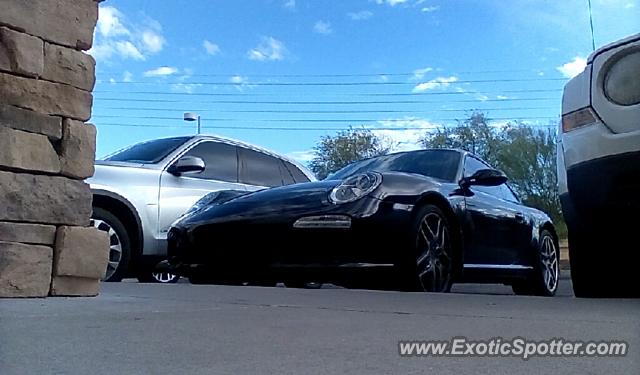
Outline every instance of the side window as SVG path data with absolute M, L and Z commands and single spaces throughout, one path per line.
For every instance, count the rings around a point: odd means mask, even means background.
M 282 179 L 284 185 L 287 185 L 296 184 L 292 175 L 286 167 L 283 160 L 280 160 L 280 165 L 279 163 L 280 168 L 280 172 Z
M 503 184 L 503 185 L 498 186 L 500 195 L 498 196 L 503 199 L 511 202 L 518 203 L 519 203 L 519 200 L 508 185 L 507 184 Z
M 271 187 L 283 185 L 283 180 L 281 174 L 281 161 L 273 157 L 250 149 L 240 148 L 241 168 L 240 181 L 245 184 Z
M 479 170 L 491 168 L 490 166 L 472 156 L 467 156 L 465 161 L 464 174 L 465 177 L 469 177 Z M 505 184 L 498 186 L 473 186 L 472 190 L 480 191 L 498 198 L 503 199 L 507 199 L 505 193 L 502 189 L 510 190 Z
M 216 180 L 230 182 L 238 182 L 238 164 L 237 147 L 229 144 L 207 141 L 199 144 L 194 147 L 185 154 L 187 156 L 195 156 L 203 159 L 205 163 L 205 169 L 202 173 L 190 175 L 189 177 Z
M 479 170 L 490 168 L 486 164 L 475 158 L 470 156 L 467 156 L 465 161 L 464 170 L 464 177 L 469 177 Z
M 293 177 L 295 183 L 299 183 L 310 182 L 310 179 L 297 167 L 291 163 L 286 161 L 284 161 L 285 166 Z

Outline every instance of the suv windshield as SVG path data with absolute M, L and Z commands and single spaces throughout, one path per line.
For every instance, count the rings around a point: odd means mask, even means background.
M 392 171 L 399 172 L 414 173 L 450 182 L 454 181 L 456 176 L 460 160 L 460 153 L 452 150 L 423 150 L 391 154 L 368 159 L 353 163 L 343 168 L 326 179 L 343 179 L 356 174 L 369 171 L 386 172 Z
M 104 159 L 108 161 L 129 162 L 135 162 L 149 164 L 157 163 L 163 159 L 192 137 L 176 137 L 170 138 L 158 139 L 140 143 L 134 145 L 119 151 L 118 151 Z

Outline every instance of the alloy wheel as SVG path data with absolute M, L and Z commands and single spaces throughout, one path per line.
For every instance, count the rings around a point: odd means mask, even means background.
M 180 276 L 171 273 L 165 272 L 154 272 L 150 275 L 152 275 L 153 279 L 159 283 L 172 283 L 177 281 L 180 277 Z
M 102 280 L 108 280 L 116 271 L 122 259 L 122 243 L 116 231 L 106 222 L 102 220 L 96 219 L 91 219 L 90 225 L 100 230 L 107 232 L 109 236 L 110 246 L 109 257 L 106 271 L 104 276 Z
M 554 292 L 558 284 L 559 268 L 558 253 L 553 239 L 549 236 L 545 236 L 542 241 L 541 252 L 541 259 L 544 284 L 548 291 Z
M 444 218 L 435 212 L 430 212 L 425 215 L 420 224 L 418 231 L 418 253 L 420 254 L 417 259 L 418 279 L 424 291 L 435 292 L 446 292 L 450 288 L 451 282 L 452 261 L 451 254 L 451 245 L 448 230 Z

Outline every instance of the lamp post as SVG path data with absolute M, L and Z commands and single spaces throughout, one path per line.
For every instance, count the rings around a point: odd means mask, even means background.
M 193 113 L 189 112 L 185 112 L 183 117 L 184 121 L 190 122 L 195 121 L 197 121 L 197 134 L 201 134 L 201 124 L 200 115 Z

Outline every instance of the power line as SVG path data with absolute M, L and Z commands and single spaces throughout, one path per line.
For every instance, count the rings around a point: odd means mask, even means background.
M 203 126 L 202 129 L 214 129 L 237 130 L 264 130 L 287 131 L 340 131 L 352 129 L 378 130 L 393 131 L 407 131 L 405 130 L 432 131 L 442 127 L 438 124 L 434 124 L 434 126 L 429 128 L 423 127 L 354 127 L 345 128 L 333 127 L 266 127 L 244 126 Z M 100 127 L 104 126 L 109 127 L 129 127 L 152 128 L 185 129 L 183 126 L 164 125 L 144 124 L 132 124 L 110 123 L 99 123 L 95 126 Z M 539 128 L 546 128 L 548 129 L 557 128 L 557 125 L 526 124 L 529 126 Z
M 414 100 L 392 101 L 251 101 L 229 100 L 205 101 L 180 100 L 158 99 L 119 98 L 107 98 L 95 97 L 95 102 L 104 101 L 146 102 L 153 103 L 186 103 L 191 104 L 195 103 L 216 104 L 247 104 L 296 105 L 352 105 L 375 104 L 405 104 L 442 103 L 442 101 L 428 101 Z M 559 98 L 543 97 L 537 98 L 517 98 L 495 99 L 451 100 L 444 102 L 445 103 L 462 103 L 495 102 L 530 101 L 557 100 Z
M 412 72 L 391 72 L 369 73 L 346 73 L 324 74 L 249 74 L 229 73 L 225 74 L 221 73 L 209 74 L 183 74 L 192 77 L 248 77 L 271 78 L 335 78 L 358 77 L 382 77 L 380 76 L 393 77 L 412 76 L 425 75 L 431 73 L 436 73 L 437 71 L 432 69 L 422 73 L 420 68 Z M 503 70 L 465 71 L 457 71 L 452 73 L 459 74 L 493 74 L 516 73 L 536 72 L 539 70 L 531 69 L 507 69 Z M 98 71 L 98 75 L 118 75 L 123 72 Z
M 444 109 L 422 110 L 415 111 L 413 110 L 222 110 L 200 109 L 191 109 L 200 112 L 227 113 L 255 113 L 290 114 L 352 114 L 375 113 L 409 113 L 416 114 L 421 113 L 444 112 L 470 112 L 474 110 L 481 111 L 507 111 L 542 110 L 554 111 L 558 108 L 540 107 L 513 107 L 511 108 L 485 108 L 463 109 Z M 101 109 L 134 111 L 141 110 L 149 110 L 161 112 L 183 112 L 179 109 L 171 109 L 119 107 L 106 107 Z M 123 117 L 141 119 L 147 119 L 151 118 L 158 119 L 177 119 L 174 117 L 149 117 L 145 116 L 141 117 L 124 115 L 98 115 L 93 117 L 108 118 L 118 118 Z
M 230 118 L 206 118 L 205 122 L 268 122 L 297 123 L 328 123 L 363 122 L 402 122 L 411 121 L 411 119 L 252 119 Z M 534 116 L 530 117 L 508 117 L 492 118 L 489 120 L 512 120 L 516 121 L 529 120 L 557 119 L 559 117 L 543 117 Z M 174 121 L 179 120 L 173 117 L 155 117 L 151 116 L 147 117 L 129 117 L 132 118 L 139 119 L 162 120 L 172 120 Z M 438 118 L 434 119 L 428 119 L 428 121 L 457 121 L 462 119 L 456 118 Z M 122 118 L 122 116 L 103 116 L 106 118 Z M 100 118 L 100 116 L 95 117 Z
M 165 85 L 169 84 L 200 85 L 229 86 L 308 86 L 375 86 L 386 85 L 405 86 L 409 85 L 414 86 L 422 82 L 394 82 L 390 81 L 382 82 L 254 82 L 231 82 L 227 81 L 213 82 L 174 81 L 152 82 L 128 81 L 113 81 L 108 84 L 120 84 L 131 85 L 135 84 L 144 85 Z M 568 78 L 531 78 L 529 79 L 495 79 L 473 80 L 457 80 L 449 83 L 463 84 L 468 83 L 502 83 L 525 82 L 544 82 L 561 81 L 566 82 Z M 436 80 L 434 83 L 438 83 Z
M 258 97 L 273 96 L 273 94 L 245 93 L 203 93 L 148 91 L 125 91 L 127 92 L 112 90 L 94 90 L 93 94 L 118 94 L 153 95 L 165 95 L 188 96 L 204 96 L 227 97 L 241 96 L 244 97 Z M 366 97 L 371 96 L 421 96 L 458 95 L 489 94 L 492 92 L 484 91 L 462 91 L 460 92 L 433 92 L 411 93 L 347 93 L 337 94 L 331 93 L 332 96 L 362 96 Z M 562 89 L 526 89 L 522 90 L 502 90 L 498 92 L 501 94 L 526 93 L 541 93 L 562 92 Z M 322 95 L 320 94 L 314 93 L 314 95 Z

